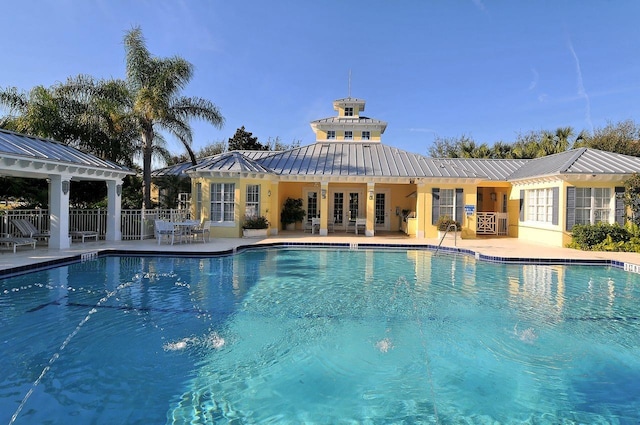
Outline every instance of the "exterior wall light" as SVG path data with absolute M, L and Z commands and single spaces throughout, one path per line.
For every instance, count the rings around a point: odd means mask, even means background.
M 70 187 L 70 182 L 67 180 L 63 181 L 62 181 L 61 185 L 63 194 L 66 195 L 69 193 Z
M 321 192 L 322 199 L 326 199 L 326 189 L 322 189 Z
M 119 184 L 117 185 L 116 186 L 116 193 L 119 197 L 122 193 L 122 186 L 123 185 Z
M 270 197 L 271 197 L 271 190 L 268 190 L 267 192 L 267 196 Z
M 375 191 L 371 190 L 369 192 L 369 200 L 373 200 L 374 198 L 374 192 Z

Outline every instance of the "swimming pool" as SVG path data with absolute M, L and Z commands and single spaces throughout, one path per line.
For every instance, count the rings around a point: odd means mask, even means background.
M 509 265 L 485 263 L 466 255 L 434 255 L 431 251 L 289 249 L 261 249 L 215 258 L 106 257 L 2 280 L 0 288 L 0 355 L 4 362 L 0 379 L 0 422 L 20 424 L 153 423 L 190 424 L 221 423 L 595 423 L 636 424 L 640 419 L 640 292 L 638 275 L 608 267 Z

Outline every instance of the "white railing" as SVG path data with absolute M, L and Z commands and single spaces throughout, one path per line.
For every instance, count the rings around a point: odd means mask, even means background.
M 485 212 L 477 212 L 477 225 L 476 232 L 477 234 L 494 235 L 508 235 L 508 217 L 507 213 Z
M 165 219 L 171 221 L 182 221 L 190 219 L 189 211 L 181 209 L 165 209 L 139 210 L 121 210 L 121 226 L 122 240 L 137 240 L 150 239 L 154 237 L 154 219 Z M 50 217 L 47 209 L 17 210 L 5 210 L 0 213 L 0 234 L 18 234 L 18 230 L 10 223 L 12 219 L 29 219 L 41 232 L 50 230 Z M 106 233 L 107 211 L 103 209 L 70 209 L 69 230 L 88 230 L 97 231 L 101 240 Z

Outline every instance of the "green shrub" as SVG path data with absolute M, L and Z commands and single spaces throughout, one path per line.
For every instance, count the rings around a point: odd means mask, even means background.
M 461 230 L 461 226 L 459 222 L 446 215 L 444 215 L 439 217 L 436 224 L 438 232 L 439 231 L 445 231 L 449 229 L 449 226 L 454 225 L 456 226 L 456 231 L 460 231 Z
M 264 216 L 245 216 L 242 227 L 244 229 L 267 229 L 269 225 L 267 218 Z
M 594 225 L 575 225 L 572 230 L 572 241 L 568 247 L 584 250 L 624 251 L 624 245 L 631 240 L 632 235 L 630 231 L 626 228 L 616 224 L 598 223 Z

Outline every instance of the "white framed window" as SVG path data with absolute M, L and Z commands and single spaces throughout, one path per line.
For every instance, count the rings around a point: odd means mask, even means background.
M 526 220 L 529 221 L 547 223 L 553 223 L 553 188 L 544 188 L 542 189 L 537 189 L 527 190 L 526 205 Z
M 260 215 L 260 185 L 247 185 L 246 190 L 245 215 L 249 217 L 255 217 Z
M 235 183 L 213 183 L 211 186 L 211 212 L 210 217 L 213 222 L 224 223 L 233 223 L 235 220 Z
M 439 217 L 447 216 L 453 219 L 459 219 L 455 217 L 455 211 L 456 207 L 455 202 L 455 189 L 440 189 L 439 196 L 440 196 L 439 207 Z
M 336 132 L 334 130 L 330 130 L 328 131 L 327 132 L 327 139 L 335 139 L 336 137 Z
M 595 224 L 600 222 L 611 223 L 611 188 L 575 188 L 575 224 Z
M 353 139 L 353 132 L 349 130 L 346 131 L 344 136 L 345 140 L 349 140 Z
M 346 116 L 350 117 L 354 115 L 354 111 L 353 107 L 345 107 L 344 114 Z
M 370 140 L 370 131 L 362 131 L 362 136 L 361 134 L 362 140 Z

